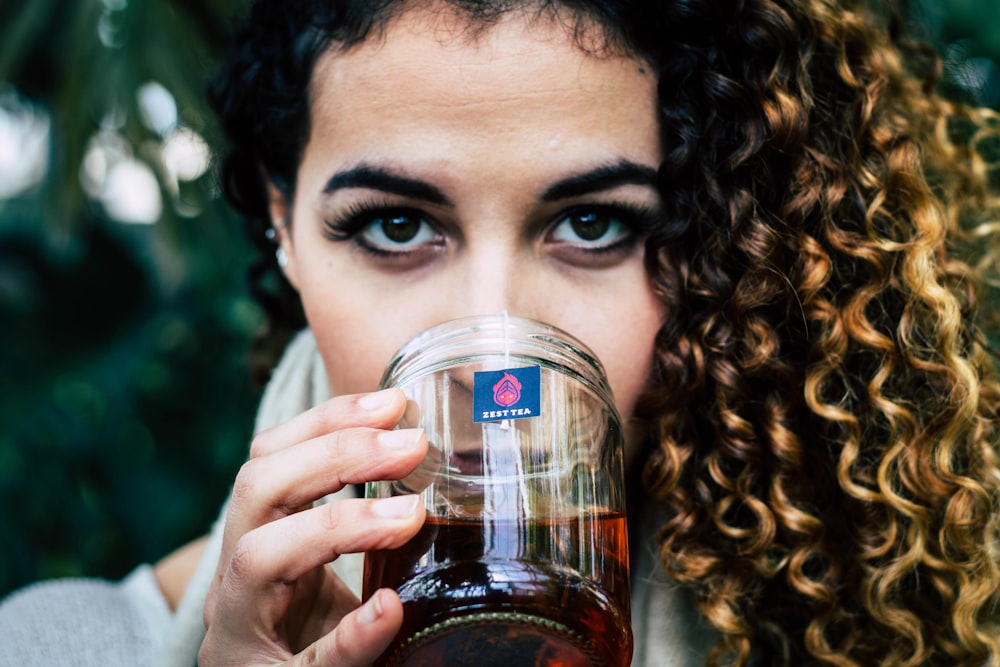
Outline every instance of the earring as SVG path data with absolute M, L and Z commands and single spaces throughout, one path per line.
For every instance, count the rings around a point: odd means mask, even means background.
M 275 253 L 277 263 L 279 267 L 283 269 L 287 266 L 288 262 L 288 255 L 283 246 L 279 246 Z
M 273 221 L 272 226 L 269 226 L 265 231 L 265 238 L 271 242 L 276 242 L 278 238 L 278 231 L 284 227 L 285 223 L 284 219 L 278 219 Z

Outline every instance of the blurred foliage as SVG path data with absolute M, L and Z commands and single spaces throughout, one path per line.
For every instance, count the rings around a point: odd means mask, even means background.
M 76 575 L 120 577 L 140 562 L 151 562 L 205 531 L 215 517 L 246 451 L 258 394 L 248 378 L 249 343 L 262 317 L 243 292 L 248 250 L 235 217 L 220 198 L 211 171 L 188 182 L 169 174 L 160 151 L 171 128 L 149 126 L 136 93 L 149 82 L 158 82 L 176 101 L 176 124 L 214 140 L 217 135 L 204 93 L 224 45 L 237 2 L 224 0 L 35 0 L 0 3 L 0 95 L 49 118 L 46 173 L 31 189 L 0 201 L 0 507 L 0 594 L 39 578 Z M 122 224 L 81 181 L 81 168 L 94 136 L 115 138 L 124 154 L 150 166 L 159 181 L 162 211 L 156 224 Z
M 245 296 L 244 275 L 250 252 L 235 218 L 219 197 L 211 170 L 197 177 L 180 177 L 165 161 L 164 146 L 181 126 L 219 145 L 204 93 L 243 0 L 9 0 L 0 3 L 0 107 L 45 119 L 48 134 L 40 178 L 28 188 L 0 198 L 0 508 L 0 595 L 35 579 L 71 575 L 119 577 L 140 562 L 154 560 L 205 531 L 217 513 L 246 450 L 258 393 L 248 378 L 249 342 L 261 323 L 261 313 Z M 945 87 L 976 102 L 995 106 L 1000 98 L 996 62 L 1000 53 L 1000 5 L 993 0 L 910 0 L 907 10 L 925 36 L 942 50 L 947 66 Z M 155 224 L 125 224 L 94 180 L 108 164 L 85 167 L 99 138 L 107 155 L 146 166 L 156 177 L 160 202 Z M 140 100 L 150 81 L 159 84 L 176 106 L 176 118 L 160 125 Z

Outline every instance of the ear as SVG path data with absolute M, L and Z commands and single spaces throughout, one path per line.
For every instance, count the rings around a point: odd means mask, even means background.
M 290 203 L 285 193 L 275 186 L 273 182 L 265 176 L 267 190 L 269 213 L 272 226 L 275 231 L 279 257 L 283 257 L 284 261 L 278 264 L 291 285 L 298 290 L 298 284 L 294 248 L 290 227 L 291 215 Z

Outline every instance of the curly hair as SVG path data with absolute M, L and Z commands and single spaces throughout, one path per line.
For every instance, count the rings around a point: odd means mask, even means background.
M 668 506 L 670 519 L 660 533 L 661 559 L 669 575 L 695 590 L 699 609 L 721 635 L 709 664 L 937 665 L 1000 665 L 1000 630 L 993 615 L 1000 598 L 1000 473 L 995 448 L 1000 386 L 994 378 L 982 308 L 996 272 L 996 184 L 1000 123 L 994 114 L 945 100 L 936 93 L 940 61 L 931 50 L 906 39 L 897 13 L 854 0 L 673 0 L 666 2 L 496 2 L 447 0 L 480 26 L 520 6 L 557 11 L 603 26 L 609 44 L 643 57 L 658 68 L 664 155 L 659 181 L 668 216 L 647 242 L 646 262 L 656 290 L 671 314 L 657 336 L 655 382 L 639 408 L 652 427 L 643 478 L 648 495 Z M 272 316 L 275 335 L 304 324 L 293 290 L 276 282 L 262 174 L 289 195 L 309 127 L 308 90 L 312 67 L 321 53 L 358 42 L 387 22 L 402 2 L 260 0 L 254 7 L 236 53 L 214 89 L 213 100 L 233 145 L 223 168 L 225 192 L 244 217 L 251 237 L 265 252 L 251 273 L 255 291 Z
M 896 17 L 875 15 L 859 2 L 759 0 L 685 4 L 686 10 L 664 25 L 672 51 L 662 61 L 661 86 L 677 92 L 666 111 L 668 200 L 676 217 L 690 222 L 680 239 L 659 248 L 655 263 L 661 295 L 682 315 L 667 322 L 659 340 L 660 386 L 644 409 L 659 420 L 659 442 L 645 478 L 651 492 L 671 505 L 673 518 L 663 530 L 661 555 L 670 574 L 698 590 L 702 612 L 725 634 L 712 659 L 745 665 L 753 645 L 764 646 L 772 663 L 856 665 L 999 664 L 1000 640 L 993 617 L 1000 580 L 997 545 L 999 472 L 994 447 L 998 390 L 984 340 L 973 324 L 981 275 L 962 256 L 971 247 L 962 240 L 991 233 L 981 217 L 998 208 L 987 196 L 985 169 L 973 159 L 980 136 L 996 132 L 996 118 L 941 101 L 934 93 L 937 58 L 902 38 Z

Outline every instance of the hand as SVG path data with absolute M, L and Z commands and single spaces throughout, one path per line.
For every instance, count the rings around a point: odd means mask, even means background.
M 241 665 L 349 666 L 370 664 L 386 647 L 402 622 L 402 605 L 394 590 L 379 590 L 363 606 L 326 564 L 345 553 L 398 547 L 416 534 L 423 522 L 424 510 L 416 495 L 380 500 L 351 499 L 313 507 L 313 502 L 350 484 L 401 477 L 413 470 L 427 453 L 427 440 L 421 430 L 387 431 L 396 424 L 405 410 L 405 397 L 398 389 L 335 398 L 255 437 L 249 458 L 236 478 L 228 512 L 220 561 L 205 607 L 206 636 L 199 654 L 200 666 Z

